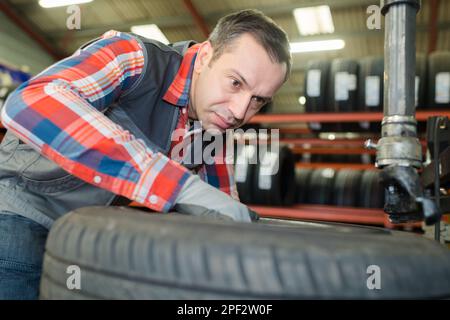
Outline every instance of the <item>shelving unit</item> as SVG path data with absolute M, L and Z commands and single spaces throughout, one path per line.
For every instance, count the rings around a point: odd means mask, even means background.
M 330 168 L 335 170 L 344 169 L 365 170 L 378 170 L 375 166 L 371 164 L 353 163 L 315 163 L 301 162 L 297 162 L 296 165 L 297 168 L 312 169 L 319 169 Z
M 275 114 L 267 114 L 255 115 L 250 121 L 250 123 L 281 123 L 316 122 L 326 122 L 330 123 L 337 122 L 363 122 L 361 121 L 374 122 L 381 121 L 383 117 L 383 113 L 379 112 L 352 112 L 350 113 L 297 113 Z M 450 111 L 446 110 L 434 110 L 430 111 L 416 111 L 416 119 L 419 121 L 426 121 L 429 117 L 436 116 L 450 116 Z
M 308 128 L 297 128 L 291 124 L 305 124 L 309 122 L 329 123 L 344 122 L 381 122 L 383 118 L 383 112 L 353 112 L 351 113 L 299 113 L 277 114 L 262 114 L 254 116 L 249 123 L 256 124 L 290 124 L 288 128 L 280 128 L 280 143 L 289 145 L 295 154 L 307 153 L 312 154 L 333 154 L 344 155 L 364 154 L 375 155 L 375 150 L 368 150 L 363 147 L 366 138 L 357 137 L 352 139 L 323 139 L 315 137 L 311 137 L 314 133 Z M 297 205 L 290 207 L 280 207 L 254 206 L 250 205 L 252 209 L 264 216 L 290 219 L 313 220 L 340 222 L 383 226 L 387 228 L 419 228 L 423 225 L 419 223 L 407 225 L 394 225 L 389 222 L 388 217 L 382 209 L 372 209 L 348 207 L 341 207 L 326 205 Z M 320 163 L 296 162 L 296 168 L 315 169 L 329 168 L 336 169 L 377 170 L 373 164 L 353 163 Z M 416 120 L 422 122 L 433 116 L 450 116 L 450 110 L 418 110 L 416 114 Z M 426 151 L 426 140 L 420 139 L 424 154 Z

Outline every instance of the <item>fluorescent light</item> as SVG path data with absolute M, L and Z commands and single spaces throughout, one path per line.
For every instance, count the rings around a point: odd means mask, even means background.
M 334 40 L 313 41 L 305 42 L 300 42 L 290 43 L 290 49 L 291 53 L 313 52 L 318 51 L 326 51 L 339 50 L 345 48 L 345 42 L 339 38 Z
M 77 4 L 88 3 L 94 1 L 92 0 L 39 0 L 39 5 L 44 8 L 51 8 L 56 7 L 67 6 Z
M 156 24 L 150 24 L 148 25 L 144 25 L 132 26 L 131 28 L 131 32 L 142 36 L 147 38 L 156 40 L 161 42 L 165 44 L 169 44 L 169 41 Z
M 330 7 L 326 5 L 322 6 L 300 8 L 294 9 L 293 12 L 297 25 L 299 31 L 301 35 L 312 35 L 326 33 L 334 33 L 334 26 L 330 9 Z

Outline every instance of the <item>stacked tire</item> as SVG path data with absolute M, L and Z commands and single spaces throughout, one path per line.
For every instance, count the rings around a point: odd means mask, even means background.
M 254 204 L 280 206 L 293 204 L 295 193 L 295 163 L 294 156 L 288 147 L 283 147 L 278 154 L 275 152 L 267 150 L 264 153 L 260 154 L 261 158 L 259 163 L 255 167 L 253 182 L 254 191 L 253 198 L 251 199 Z
M 330 168 L 320 169 L 305 169 L 297 168 L 296 171 L 296 203 L 303 204 L 311 204 L 330 205 L 350 207 L 381 208 L 384 206 L 384 189 L 379 180 L 379 175 L 378 171 L 372 170 L 353 170 L 349 169 L 335 170 Z
M 358 61 L 350 59 L 318 60 L 310 61 L 306 66 L 304 95 L 306 99 L 305 108 L 306 112 L 341 112 L 370 111 L 382 112 L 384 103 L 384 58 L 380 56 L 371 56 Z M 450 52 L 437 52 L 432 54 L 427 58 L 426 54 L 416 53 L 415 86 L 415 105 L 417 109 L 432 108 L 450 108 Z M 331 131 L 351 131 L 355 132 L 368 131 L 379 133 L 381 129 L 379 123 L 360 122 L 359 124 L 349 123 L 336 124 L 330 123 L 309 123 L 311 130 L 324 132 Z M 424 131 L 424 126 L 420 123 L 418 131 Z
M 329 90 L 328 86 L 330 74 L 330 61 L 326 60 L 312 60 L 314 61 L 309 61 L 306 68 L 304 86 L 304 92 L 306 100 L 305 105 L 305 109 L 307 113 L 322 112 L 327 112 L 329 108 L 328 92 Z M 313 122 L 307 124 L 312 131 L 333 131 L 334 127 L 333 124 Z
M 263 149 L 255 145 L 248 145 L 239 147 L 236 153 L 235 168 L 235 178 L 240 199 L 243 203 L 264 205 L 281 206 L 290 205 L 294 203 L 295 193 L 295 158 L 291 150 L 287 147 L 282 147 L 278 150 L 273 150 L 269 147 Z
M 358 104 L 361 111 L 376 112 L 382 112 L 383 110 L 384 70 L 384 57 L 368 57 L 360 60 L 360 65 L 358 81 L 359 81 L 358 89 Z M 381 124 L 378 122 L 360 122 L 359 124 L 362 130 L 369 130 L 373 132 L 381 132 Z
M 450 108 L 450 52 L 434 52 L 429 55 L 428 64 L 428 105 L 430 108 L 437 109 Z

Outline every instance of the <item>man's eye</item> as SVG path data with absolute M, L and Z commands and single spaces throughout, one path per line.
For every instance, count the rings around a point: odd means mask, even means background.
M 233 78 L 231 83 L 233 87 L 238 88 L 242 85 L 241 84 L 238 80 L 234 79 Z
M 254 102 L 259 105 L 265 104 L 266 100 L 260 97 L 255 96 L 257 97 L 253 97 Z

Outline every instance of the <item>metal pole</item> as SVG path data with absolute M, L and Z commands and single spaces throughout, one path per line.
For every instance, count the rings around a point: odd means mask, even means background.
M 417 137 L 415 114 L 415 57 L 416 15 L 420 7 L 420 0 L 382 0 L 382 13 L 385 17 L 385 45 L 384 108 L 384 117 L 382 123 L 382 138 L 378 141 L 377 166 L 382 167 L 391 165 L 410 166 L 420 169 L 422 162 L 422 155 L 419 141 Z

